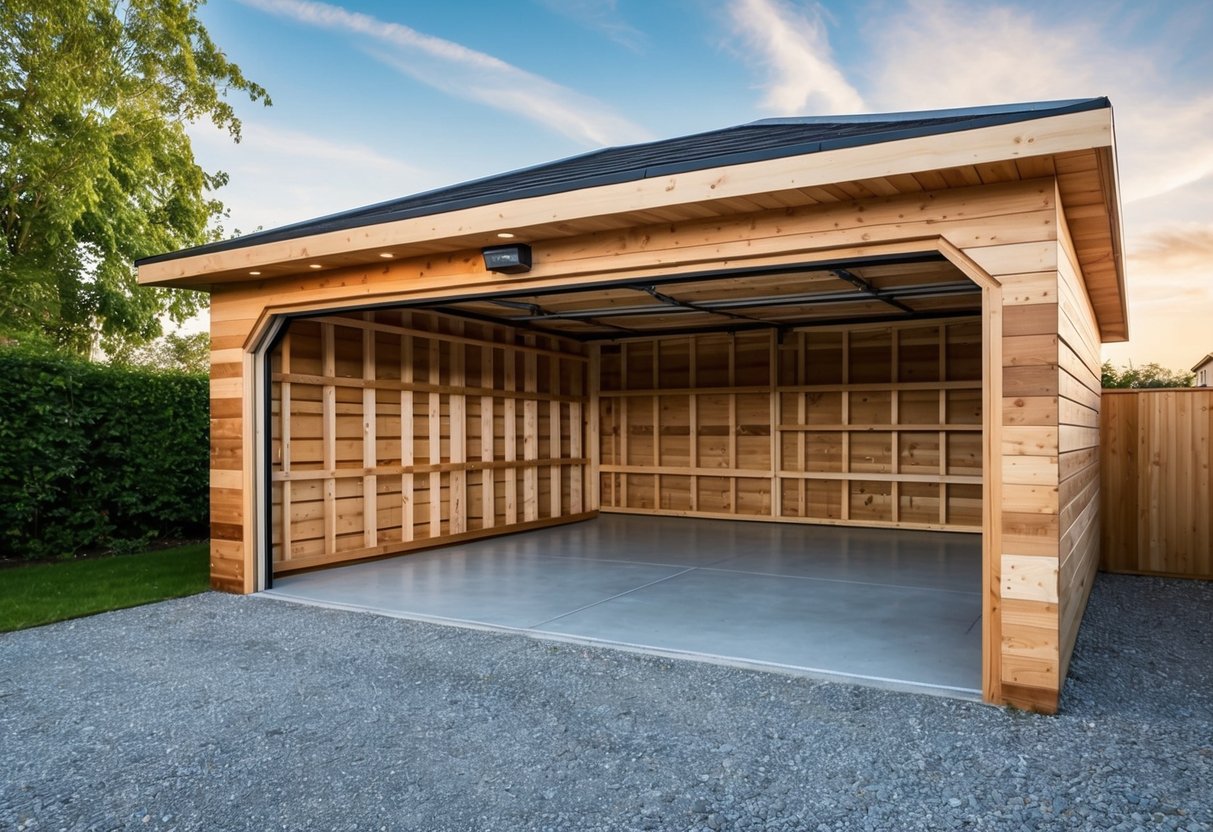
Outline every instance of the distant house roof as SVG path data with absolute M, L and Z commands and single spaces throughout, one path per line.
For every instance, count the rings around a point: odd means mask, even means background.
M 264 244 L 531 197 L 542 196 L 681 173 L 933 135 L 938 135 L 1111 107 L 1107 97 L 918 112 L 845 116 L 775 118 L 683 137 L 619 147 L 611 147 L 560 160 L 231 239 L 139 260 L 141 265 Z
M 1210 352 L 1202 358 L 1192 367 L 1190 371 L 1195 373 L 1203 366 L 1213 361 L 1213 352 Z

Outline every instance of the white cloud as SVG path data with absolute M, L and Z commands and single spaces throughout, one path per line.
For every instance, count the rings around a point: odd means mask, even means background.
M 231 183 L 216 194 L 231 209 L 231 218 L 223 224 L 228 231 L 238 229 L 247 234 L 259 227 L 268 228 L 396 197 L 438 184 L 429 172 L 423 172 L 401 160 L 388 157 L 366 144 L 335 141 L 318 136 L 244 119 L 241 144 L 233 145 L 227 133 L 204 121 L 190 125 L 189 132 L 196 157 L 205 170 L 225 169 L 231 176 Z
M 1104 348 L 1114 360 L 1156 361 L 1181 368 L 1192 350 L 1202 355 L 1210 345 L 1198 343 L 1213 312 L 1213 257 L 1208 230 L 1213 226 L 1213 94 L 1205 84 L 1183 89 L 1183 79 L 1162 74 L 1168 55 L 1155 51 L 1168 45 L 1135 43 L 1097 17 L 1066 17 L 1005 4 L 961 2 L 954 0 L 914 0 L 898 13 L 880 18 L 867 31 L 871 64 L 864 84 L 868 100 L 879 110 L 933 108 L 1107 95 L 1114 104 L 1127 263 L 1131 343 Z
M 363 13 L 312 0 L 240 0 L 253 8 L 332 31 L 343 32 L 361 39 L 360 48 L 395 69 L 444 92 L 531 119 L 589 147 L 640 141 L 649 137 L 646 132 L 599 101 L 489 55 L 448 40 L 424 34 L 402 24 L 384 21 Z
M 766 72 L 764 106 L 782 115 L 855 113 L 864 110 L 864 100 L 832 59 L 824 20 L 819 6 L 801 11 L 794 10 L 781 0 L 734 0 L 729 10 L 731 19 L 747 50 L 746 56 L 762 65 Z
M 647 44 L 648 40 L 645 34 L 630 24 L 619 14 L 616 0 L 538 0 L 543 6 L 554 12 L 601 33 L 611 40 L 633 51 L 641 51 Z

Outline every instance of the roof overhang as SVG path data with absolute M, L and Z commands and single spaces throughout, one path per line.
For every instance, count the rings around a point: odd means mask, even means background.
M 861 194 L 863 182 L 1011 162 L 1009 178 L 1030 178 L 1016 174 L 1016 162 L 1052 160 L 1079 262 L 1089 282 L 1096 275 L 1102 291 L 1090 291 L 1104 341 L 1128 338 L 1118 190 L 1111 107 L 1103 107 L 1009 123 L 690 171 L 452 210 L 446 212 L 193 254 L 189 253 L 139 264 L 138 281 L 146 285 L 207 289 L 224 284 L 262 281 L 307 271 L 382 263 L 384 255 L 399 259 L 476 249 L 500 243 L 498 233 L 513 233 L 519 242 L 532 242 L 622 228 L 752 211 L 772 202 L 785 207 L 814 204 L 804 190 L 856 183 Z

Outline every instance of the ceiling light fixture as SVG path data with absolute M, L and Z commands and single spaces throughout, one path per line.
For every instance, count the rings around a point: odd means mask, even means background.
M 314 269 L 319 269 L 323 268 L 322 264 L 312 263 L 314 264 L 309 264 L 309 268 Z
M 510 232 L 499 232 L 496 236 L 501 239 L 513 239 L 515 236 L 515 234 Z
M 381 252 L 379 255 L 380 258 L 388 259 L 392 259 L 394 256 L 394 254 L 390 252 Z
M 262 272 L 255 270 L 247 272 L 251 276 L 260 276 Z

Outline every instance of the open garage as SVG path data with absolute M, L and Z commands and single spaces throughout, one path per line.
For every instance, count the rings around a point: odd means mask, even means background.
M 1110 105 L 1104 99 L 928 113 L 770 121 L 662 142 L 608 150 L 141 262 L 143 283 L 208 289 L 212 295 L 212 576 L 217 587 L 692 655 L 980 694 L 987 700 L 1054 710 L 1097 560 L 1099 343 L 1126 337 Z

